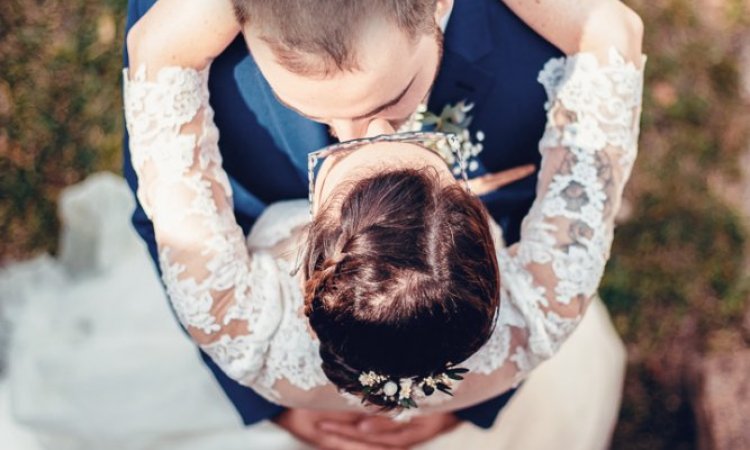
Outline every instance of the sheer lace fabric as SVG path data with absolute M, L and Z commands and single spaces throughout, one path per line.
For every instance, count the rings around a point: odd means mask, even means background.
M 555 353 L 580 320 L 600 282 L 613 240 L 614 221 L 637 151 L 643 72 L 612 49 L 607 64 L 601 64 L 593 54 L 579 54 L 571 57 L 554 59 L 547 63 L 538 78 L 547 91 L 547 125 L 540 146 L 542 158 L 536 201 L 523 223 L 520 242 L 509 248 L 502 248 L 497 252 L 501 275 L 501 302 L 496 333 L 503 333 L 505 338 L 493 337 L 487 345 L 496 345 L 496 355 L 508 355 L 518 368 L 517 381 L 535 366 Z M 484 359 L 472 369 L 481 373 L 490 373 L 504 363 L 502 357 Z M 513 329 L 522 332 L 511 335 Z
M 251 256 L 248 252 L 243 234 L 232 213 L 231 187 L 221 165 L 222 160 L 218 148 L 218 131 L 213 122 L 213 112 L 208 102 L 208 68 L 200 71 L 175 67 L 162 68 L 154 80 L 148 80 L 143 66 L 129 79 L 125 73 L 125 108 L 130 140 L 131 157 L 139 180 L 138 198 L 154 227 L 163 279 L 174 311 L 199 345 L 212 356 L 231 377 L 250 383 L 261 371 L 269 342 L 282 319 L 281 288 L 275 259 L 267 253 L 257 252 Z
M 168 66 L 149 79 L 143 67 L 134 73 L 125 72 L 125 106 L 133 164 L 139 179 L 138 197 L 154 226 L 163 278 L 173 308 L 195 341 L 233 378 L 283 405 L 346 409 L 363 408 L 349 396 L 338 395 L 322 373 L 318 344 L 301 313 L 302 299 L 299 279 L 291 274 L 303 234 L 296 231 L 308 221 L 306 201 L 285 202 L 271 206 L 258 221 L 246 241 L 232 214 L 231 189 L 221 166 L 217 132 L 208 100 L 207 71 Z M 533 367 L 554 354 L 579 321 L 598 286 L 611 248 L 615 215 L 636 155 L 643 72 L 613 50 L 605 64 L 589 53 L 551 60 L 538 75 L 547 92 L 547 127 L 539 148 L 543 156 L 536 201 L 523 224 L 521 242 L 506 249 L 495 223 L 502 292 L 495 330 L 487 344 L 461 365 L 472 371 L 455 390 L 456 397 L 432 396 L 416 412 L 454 409 L 493 397 L 519 382 Z

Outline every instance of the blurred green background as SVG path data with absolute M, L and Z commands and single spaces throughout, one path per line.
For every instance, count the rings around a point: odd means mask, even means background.
M 629 351 L 629 368 L 621 414 L 613 444 L 614 449 L 695 449 L 696 426 L 683 373 L 690 358 L 713 352 L 730 352 L 750 344 L 750 255 L 748 240 L 750 174 L 750 8 L 747 0 L 668 0 L 657 2 L 631 0 L 626 2 L 642 16 L 646 25 L 645 51 L 649 54 L 639 159 L 627 192 L 610 264 L 601 291 Z M 120 85 L 121 55 L 126 1 L 47 0 L 41 1 L 1 0 L 0 11 L 0 266 L 42 252 L 55 253 L 59 226 L 55 202 L 61 189 L 99 170 L 120 171 L 120 145 L 122 125 Z

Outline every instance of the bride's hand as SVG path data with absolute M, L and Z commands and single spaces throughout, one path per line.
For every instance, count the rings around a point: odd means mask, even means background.
M 408 448 L 425 443 L 451 430 L 460 424 L 460 420 L 454 413 L 436 413 L 428 415 L 416 417 L 408 422 L 397 422 L 382 416 L 368 416 L 357 422 L 346 423 L 324 420 L 319 423 L 320 429 L 332 435 L 347 439 L 354 439 L 392 448 Z
M 271 420 L 277 425 L 282 428 L 298 439 L 321 450 L 405 450 L 404 446 L 369 442 L 362 430 L 349 434 L 330 432 L 322 424 L 331 424 L 336 428 L 357 430 L 357 425 L 368 416 L 358 412 L 323 411 L 294 408 L 289 408 Z
M 507 185 L 524 178 L 534 173 L 535 169 L 535 165 L 530 164 L 508 169 L 503 171 L 486 174 L 481 176 L 469 179 L 469 186 L 473 194 L 480 196 L 486 194 Z

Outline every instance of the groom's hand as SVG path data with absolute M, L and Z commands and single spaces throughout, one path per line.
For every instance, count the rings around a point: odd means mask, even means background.
M 284 429 L 298 439 L 321 450 L 406 450 L 404 446 L 373 442 L 365 440 L 365 434 L 360 431 L 349 435 L 324 431 L 320 425 L 325 422 L 343 428 L 349 427 L 356 428 L 357 424 L 368 417 L 360 413 L 350 412 L 335 412 L 300 409 L 287 409 L 272 420 L 275 424 Z
M 366 417 L 359 421 L 346 423 L 345 422 L 324 420 L 319 423 L 320 429 L 343 438 L 363 440 L 373 444 L 402 448 L 407 448 L 424 443 L 442 434 L 451 430 L 460 424 L 460 419 L 452 413 L 439 413 L 415 418 L 408 422 L 397 422 L 382 416 L 372 416 Z

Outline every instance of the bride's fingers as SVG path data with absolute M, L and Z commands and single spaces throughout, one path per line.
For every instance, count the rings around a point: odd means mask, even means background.
M 361 439 L 365 436 L 370 435 L 372 441 L 379 442 L 378 436 L 382 433 L 391 433 L 400 431 L 407 425 L 398 423 L 394 424 L 389 424 L 371 421 L 364 424 L 362 422 L 358 423 L 345 423 L 333 421 L 320 421 L 317 425 L 320 430 L 327 432 L 331 432 L 350 437 L 358 437 Z
M 369 433 L 391 432 L 403 429 L 407 425 L 403 422 L 397 422 L 387 417 L 379 416 L 372 416 L 370 417 L 365 417 L 359 422 L 358 427 L 362 432 Z
M 376 435 L 364 433 L 355 425 L 336 422 L 327 421 L 318 423 L 318 427 L 323 433 L 318 445 L 327 450 L 402 450 L 406 448 L 404 447 L 383 442 L 379 442 Z
M 385 445 L 373 444 L 368 442 L 364 442 L 355 438 L 351 438 L 337 435 L 332 433 L 328 433 L 316 443 L 316 448 L 323 450 L 406 450 L 406 447 L 397 447 Z
M 472 192 L 477 195 L 483 195 L 533 174 L 535 170 L 534 164 L 529 164 L 502 171 L 488 174 L 479 177 L 473 178 L 469 180 L 469 186 Z
M 341 421 L 329 420 L 322 420 L 318 422 L 318 427 L 324 430 L 360 435 L 364 433 L 374 434 L 386 432 L 394 432 L 399 431 L 406 427 L 407 423 L 395 421 L 387 417 L 379 416 L 366 416 L 354 423 L 345 423 Z

